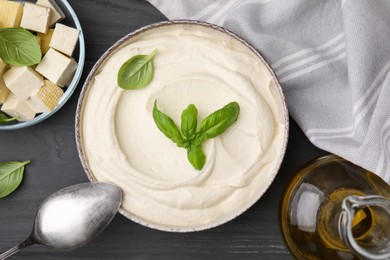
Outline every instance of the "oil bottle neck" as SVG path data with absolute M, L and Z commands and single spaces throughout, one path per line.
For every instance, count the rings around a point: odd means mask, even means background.
M 347 196 L 343 201 L 341 207 L 341 212 L 338 219 L 338 228 L 340 236 L 343 241 L 353 253 L 366 259 L 378 260 L 381 259 L 390 259 L 390 201 L 384 197 L 373 195 L 367 196 Z

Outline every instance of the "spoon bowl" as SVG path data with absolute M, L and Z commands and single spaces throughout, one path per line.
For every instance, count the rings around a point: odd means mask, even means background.
M 119 187 L 106 183 L 82 183 L 62 189 L 54 193 L 50 196 L 41 204 L 36 217 L 31 235 L 23 242 L 0 255 L 0 260 L 6 259 L 20 250 L 33 244 L 40 244 L 59 249 L 73 249 L 85 245 L 99 234 L 111 221 L 117 212 L 122 202 L 122 193 Z

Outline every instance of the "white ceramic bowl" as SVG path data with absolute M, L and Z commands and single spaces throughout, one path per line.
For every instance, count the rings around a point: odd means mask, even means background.
M 67 87 L 63 95 L 60 99 L 58 104 L 53 111 L 49 112 L 42 113 L 38 115 L 33 119 L 24 122 L 20 122 L 16 121 L 6 124 L 0 124 L 0 130 L 12 130 L 19 129 L 31 126 L 43 121 L 51 116 L 59 110 L 68 100 L 71 96 L 75 90 L 79 82 L 83 70 L 85 59 L 85 43 L 83 34 L 82 29 L 80 23 L 76 14 L 69 3 L 65 0 L 56 0 L 56 2 L 66 16 L 65 19 L 60 22 L 64 24 L 80 30 L 79 40 L 73 56 L 78 63 L 77 69 L 71 82 Z M 37 2 L 35 1 L 27 1 L 30 2 Z
M 92 181 L 108 181 L 96 177 L 92 166 L 88 156 L 90 156 L 87 151 L 94 150 L 94 148 L 88 146 L 95 142 L 100 142 L 98 138 L 94 138 L 94 140 L 85 141 L 88 136 L 92 136 L 90 132 L 83 132 L 83 122 L 100 122 L 92 128 L 94 132 L 100 124 L 104 129 L 112 129 L 113 122 L 109 122 L 99 117 L 95 118 L 95 114 L 102 115 L 93 108 L 88 107 L 88 111 L 93 111 L 92 118 L 87 118 L 84 114 L 86 107 L 86 102 L 90 97 L 90 91 L 95 81 L 95 76 L 100 73 L 104 66 L 117 51 L 131 42 L 137 41 L 138 37 L 145 33 L 153 33 L 153 30 L 157 30 L 164 29 L 166 32 L 172 26 L 182 25 L 192 30 L 197 30 L 208 31 L 214 38 L 216 34 L 221 34 L 226 37 L 237 45 L 255 60 L 264 70 L 273 83 L 270 91 L 275 98 L 278 109 L 277 113 L 279 122 L 284 126 L 280 128 L 280 141 L 277 145 L 277 151 L 275 155 L 272 155 L 272 170 L 261 176 L 262 180 L 262 184 L 258 187 L 256 186 L 253 193 L 243 200 L 241 205 L 235 205 L 235 210 L 212 221 L 208 221 L 193 225 L 170 225 L 154 220 L 143 218 L 127 210 L 122 207 L 119 212 L 126 217 L 140 224 L 159 230 L 175 232 L 184 232 L 199 231 L 217 226 L 231 220 L 245 211 L 261 198 L 274 179 L 278 171 L 284 156 L 288 135 L 288 114 L 282 90 L 272 70 L 258 52 L 245 41 L 229 31 L 215 25 L 197 21 L 177 20 L 157 23 L 144 27 L 129 34 L 120 40 L 108 50 L 103 55 L 94 66 L 87 79 L 83 87 L 78 104 L 76 116 L 76 139 L 79 153 L 83 166 L 88 177 Z M 105 92 L 102 97 L 99 96 L 99 100 L 104 102 L 101 98 L 109 100 L 110 105 L 113 102 L 110 95 Z M 97 106 L 104 107 L 105 105 L 98 101 Z M 118 180 L 117 185 L 124 185 Z M 177 46 L 179 53 L 180 51 L 180 45 Z M 107 145 L 114 146 L 111 142 Z M 107 128 L 102 126 L 109 124 Z M 138 194 L 140 198 L 142 198 L 142 194 Z M 99 147 L 99 151 L 106 151 L 101 149 Z M 102 84 L 98 87 L 104 87 Z M 227 51 L 225 55 L 229 55 Z M 108 171 L 116 171 L 111 169 Z M 125 195 L 125 199 L 129 200 Z M 113 68 L 109 66 L 110 70 Z

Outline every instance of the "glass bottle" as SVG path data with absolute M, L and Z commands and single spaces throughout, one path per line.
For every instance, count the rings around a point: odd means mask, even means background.
M 292 254 L 298 259 L 390 259 L 390 186 L 378 176 L 335 155 L 329 155 L 317 159 L 302 167 L 292 179 L 283 194 L 280 206 L 280 227 L 285 243 Z

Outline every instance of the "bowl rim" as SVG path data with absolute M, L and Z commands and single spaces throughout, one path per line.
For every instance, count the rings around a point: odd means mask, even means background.
M 145 219 L 140 218 L 121 208 L 119 209 L 119 213 L 125 217 L 141 225 L 154 229 L 162 231 L 183 233 L 207 230 L 224 224 L 234 219 L 246 211 L 256 203 L 266 192 L 278 173 L 286 152 L 289 133 L 289 116 L 284 94 L 277 78 L 275 74 L 270 66 L 259 52 L 246 41 L 231 31 L 220 26 L 206 22 L 196 20 L 180 19 L 171 20 L 158 22 L 144 26 L 134 31 L 129 33 L 120 39 L 108 49 L 104 53 L 95 64 L 91 70 L 82 88 L 78 101 L 75 119 L 75 130 L 76 144 L 80 160 L 83 168 L 88 178 L 92 182 L 98 182 L 89 167 L 87 158 L 81 141 L 82 137 L 81 122 L 85 98 L 90 88 L 93 78 L 95 74 L 109 57 L 113 53 L 122 45 L 132 38 L 144 32 L 160 27 L 175 25 L 179 24 L 188 25 L 201 26 L 213 29 L 225 34 L 237 40 L 251 51 L 260 61 L 265 66 L 276 86 L 282 106 L 285 126 L 284 133 L 284 138 L 280 154 L 274 167 L 274 171 L 267 180 L 264 186 L 264 190 L 249 200 L 234 214 L 228 215 L 209 223 L 198 225 L 195 227 L 174 227 L 152 222 Z
M 78 18 L 75 12 L 67 0 L 60 0 L 67 9 L 70 14 L 71 18 L 75 24 L 77 29 L 80 31 L 78 39 L 79 51 L 78 65 L 75 73 L 71 82 L 56 106 L 53 111 L 41 113 L 41 114 L 30 120 L 16 123 L 17 124 L 10 124 L 0 125 L 0 130 L 13 130 L 25 128 L 39 123 L 48 118 L 54 114 L 67 102 L 74 92 L 80 80 L 83 70 L 85 62 L 85 41 L 82 28 Z

